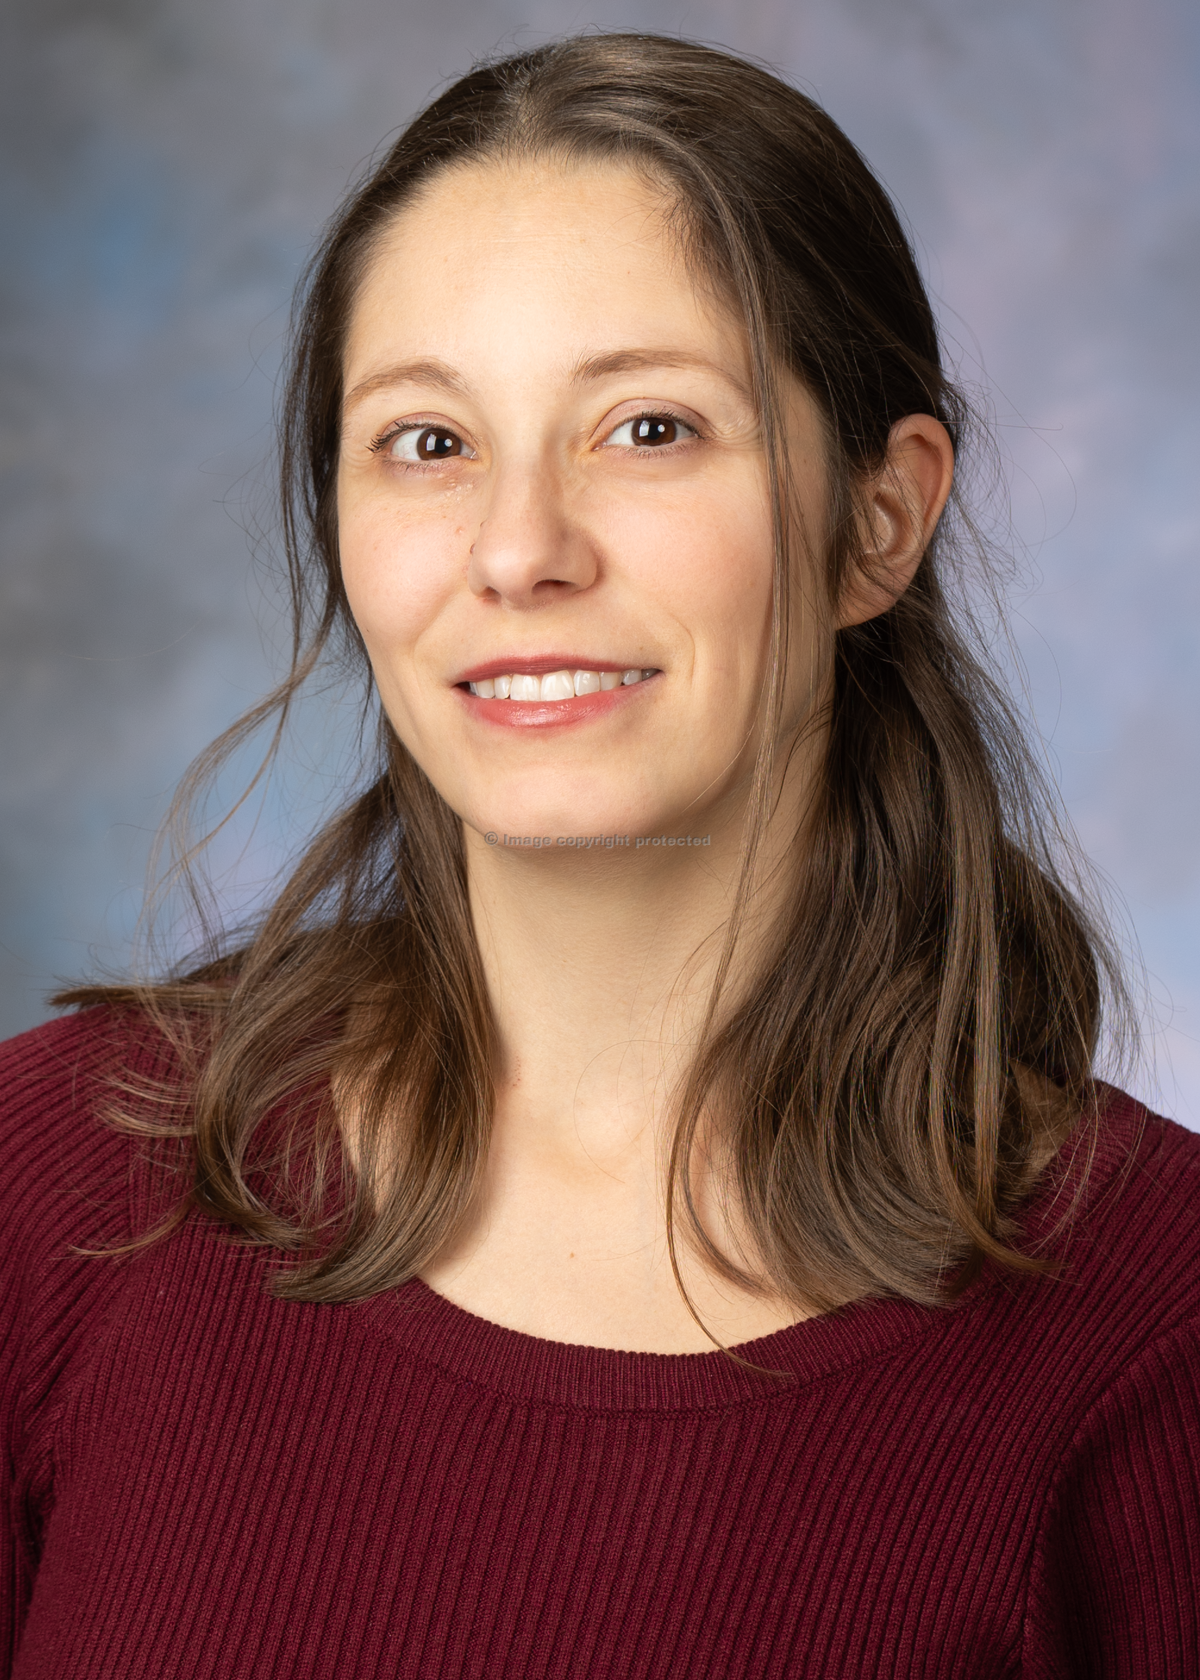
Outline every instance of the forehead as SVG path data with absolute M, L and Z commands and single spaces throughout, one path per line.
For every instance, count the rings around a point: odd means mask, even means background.
M 386 225 L 364 267 L 347 334 L 346 373 L 351 384 L 376 357 L 419 351 L 451 359 L 485 350 L 490 357 L 526 357 L 564 349 L 569 338 L 575 352 L 607 349 L 617 340 L 706 348 L 744 364 L 744 333 L 729 308 L 715 299 L 709 279 L 686 255 L 667 191 L 640 172 L 615 166 L 531 160 L 479 163 L 447 170 Z M 433 334 L 439 344 L 415 344 Z

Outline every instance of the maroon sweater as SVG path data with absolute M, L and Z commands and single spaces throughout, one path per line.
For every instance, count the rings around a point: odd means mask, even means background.
M 79 1254 L 145 1227 L 153 1196 L 135 1146 L 97 1121 L 97 1096 L 116 1049 L 152 1071 L 157 1057 L 104 1011 L 45 1026 L 0 1048 L 2 1267 L 0 1303 L 0 1439 L 5 1453 L 0 1673 L 26 1680 L 204 1680 L 258 1677 L 732 1680 L 1110 1676 L 1197 1680 L 1200 1675 L 1200 1139 L 1112 1094 L 1087 1194 L 1057 1278 L 984 1277 L 953 1310 L 926 1310 L 898 1300 L 869 1300 L 748 1344 L 749 1359 L 792 1374 L 786 1385 L 712 1355 L 634 1354 L 547 1342 L 485 1323 L 414 1283 L 359 1305 L 287 1305 L 262 1289 L 270 1257 L 220 1239 L 198 1221 L 122 1263 Z M 1047 1218 L 1047 1190 L 1026 1213 L 1031 1235 Z

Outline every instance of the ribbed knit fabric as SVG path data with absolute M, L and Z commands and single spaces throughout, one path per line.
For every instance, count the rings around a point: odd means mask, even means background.
M 79 1255 L 144 1225 L 151 1206 L 137 1147 L 96 1120 L 97 1099 L 115 1056 L 132 1056 L 152 1072 L 159 1052 L 99 1010 L 38 1029 L 1 1049 L 3 1270 L 0 1292 L 0 1422 L 5 1457 L 0 1672 L 26 1680 L 199 1680 L 290 1676 L 393 1680 L 725 1680 L 1111 1676 L 1196 1680 L 1200 1672 L 1200 1140 L 1115 1094 L 1061 1277 L 986 1277 L 952 1310 L 868 1301 L 746 1345 L 748 1359 L 792 1374 L 787 1384 L 740 1369 L 722 1355 L 639 1355 L 545 1342 L 479 1321 L 416 1283 L 352 1307 L 281 1304 L 262 1290 L 267 1258 L 194 1224 L 125 1262 Z M 1031 1233 L 1046 1219 L 1048 1190 L 1027 1214 Z

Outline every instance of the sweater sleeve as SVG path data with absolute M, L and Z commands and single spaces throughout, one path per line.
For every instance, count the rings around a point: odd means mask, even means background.
M 11 1674 L 35 1580 L 43 1522 L 53 1503 L 54 1425 L 70 1375 L 90 1345 L 124 1273 L 118 1261 L 80 1252 L 117 1246 L 129 1236 L 129 1142 L 104 1125 L 97 1113 L 98 1072 L 111 1058 L 111 1041 L 103 1022 L 84 1016 L 54 1022 L 0 1045 L 0 1523 L 0 1680 Z
M 1088 1676 L 1088 1680 L 1194 1680 L 1200 1670 L 1200 1327 L 1192 1320 L 1157 1339 L 1094 1405 L 1075 1434 L 1046 1507 L 1030 1586 L 1022 1674 L 1029 1680 Z
M 27 1329 L 27 1292 L 24 1286 L 24 1261 L 17 1240 L 17 1220 L 6 1206 L 0 1210 L 0 1474 L 3 1478 L 3 1508 L 0 1512 L 0 1677 L 4 1680 L 11 1674 L 20 1630 L 31 1592 L 32 1576 L 28 1547 L 24 1544 L 19 1497 L 17 1492 L 18 1420 Z

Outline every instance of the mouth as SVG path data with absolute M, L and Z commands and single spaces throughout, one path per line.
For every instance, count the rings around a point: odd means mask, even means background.
M 657 674 L 656 669 L 643 667 L 618 669 L 576 668 L 563 667 L 543 673 L 528 671 L 501 672 L 493 676 L 482 676 L 463 684 L 471 694 L 484 699 L 496 699 L 513 702 L 556 702 L 633 686 Z
M 521 662 L 515 670 L 512 662 L 498 661 L 469 670 L 454 686 L 463 693 L 472 712 L 490 722 L 525 727 L 544 727 L 560 723 L 581 722 L 605 713 L 633 698 L 632 693 L 662 674 L 654 667 L 623 667 L 546 659 Z

